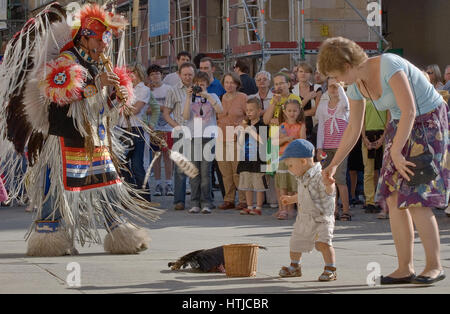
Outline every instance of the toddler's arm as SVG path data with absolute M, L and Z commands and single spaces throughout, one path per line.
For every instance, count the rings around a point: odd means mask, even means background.
M 297 194 L 289 196 L 290 195 L 284 195 L 280 197 L 280 202 L 281 200 L 282 205 L 288 205 L 297 203 L 298 198 L 298 194 Z

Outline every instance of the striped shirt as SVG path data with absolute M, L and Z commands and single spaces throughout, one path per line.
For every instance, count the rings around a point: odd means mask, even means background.
M 187 87 L 181 82 L 180 82 L 168 90 L 164 106 L 172 110 L 172 117 L 179 125 L 183 125 L 184 123 L 183 113 Z
M 328 216 L 333 216 L 335 209 L 335 200 L 336 192 L 334 191 L 332 195 L 327 194 L 326 187 L 323 182 L 322 175 L 322 168 L 320 163 L 316 162 L 313 167 L 308 170 L 302 177 L 297 177 L 298 185 L 298 197 L 299 203 L 306 198 L 301 192 L 305 193 L 309 192 L 310 197 L 314 204 L 313 208 L 302 208 L 301 204 L 299 205 L 302 210 L 307 210 L 308 212 L 315 211 L 315 216 L 323 215 Z
M 338 148 L 344 132 L 347 126 L 347 121 L 335 117 L 336 108 L 332 109 L 328 107 L 328 114 L 333 117 L 325 121 L 324 126 L 324 136 L 323 149 L 334 149 Z

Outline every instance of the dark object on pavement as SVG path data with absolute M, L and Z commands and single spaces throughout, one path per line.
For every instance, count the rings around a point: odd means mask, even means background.
M 168 265 L 172 270 L 176 270 L 183 269 L 190 265 L 194 269 L 198 270 L 202 272 L 225 272 L 225 266 L 224 253 L 223 246 L 219 246 L 211 249 L 205 249 L 194 251 L 183 256 L 174 262 L 169 262 Z M 267 249 L 264 247 L 260 246 L 258 247 L 262 249 Z

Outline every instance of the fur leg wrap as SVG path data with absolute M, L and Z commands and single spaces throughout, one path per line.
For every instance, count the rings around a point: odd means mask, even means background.
M 27 256 L 48 257 L 70 255 L 77 255 L 78 251 L 74 248 L 73 240 L 67 231 L 59 227 L 59 222 L 55 221 L 37 221 L 35 230 L 31 234 L 28 240 Z
M 149 234 L 145 229 L 141 229 L 136 227 L 129 223 L 119 223 L 111 228 L 111 232 L 107 234 L 104 240 L 104 247 L 105 251 L 114 254 L 136 254 L 147 249 L 151 240 Z

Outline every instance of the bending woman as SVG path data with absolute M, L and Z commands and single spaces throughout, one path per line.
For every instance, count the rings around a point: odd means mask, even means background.
M 406 60 L 394 54 L 389 54 L 368 58 L 362 48 L 352 41 L 341 37 L 327 39 L 321 46 L 318 59 L 320 72 L 344 82 L 350 85 L 347 91 L 350 104 L 350 116 L 348 125 L 335 156 L 328 167 L 323 172 L 324 180 L 334 181 L 333 177 L 339 164 L 343 161 L 356 143 L 360 135 L 364 118 L 365 104 L 364 97 L 371 99 L 378 110 L 389 109 L 392 119 L 386 131 L 385 150 L 377 191 L 376 201 L 389 207 L 391 229 L 398 257 L 398 268 L 388 276 L 381 278 L 381 284 L 418 283 L 430 284 L 445 278 L 440 259 L 440 245 L 438 225 L 432 207 L 447 207 L 449 192 L 449 170 L 445 164 L 449 145 L 448 136 L 448 111 L 443 99 L 426 79 L 419 69 Z M 428 147 L 433 156 L 433 161 L 438 171 L 437 177 L 431 182 L 414 186 L 407 185 L 413 175 L 414 164 L 405 160 L 410 156 L 420 155 Z M 416 277 L 413 264 L 414 224 L 417 229 L 425 251 L 426 265 L 422 273 Z

